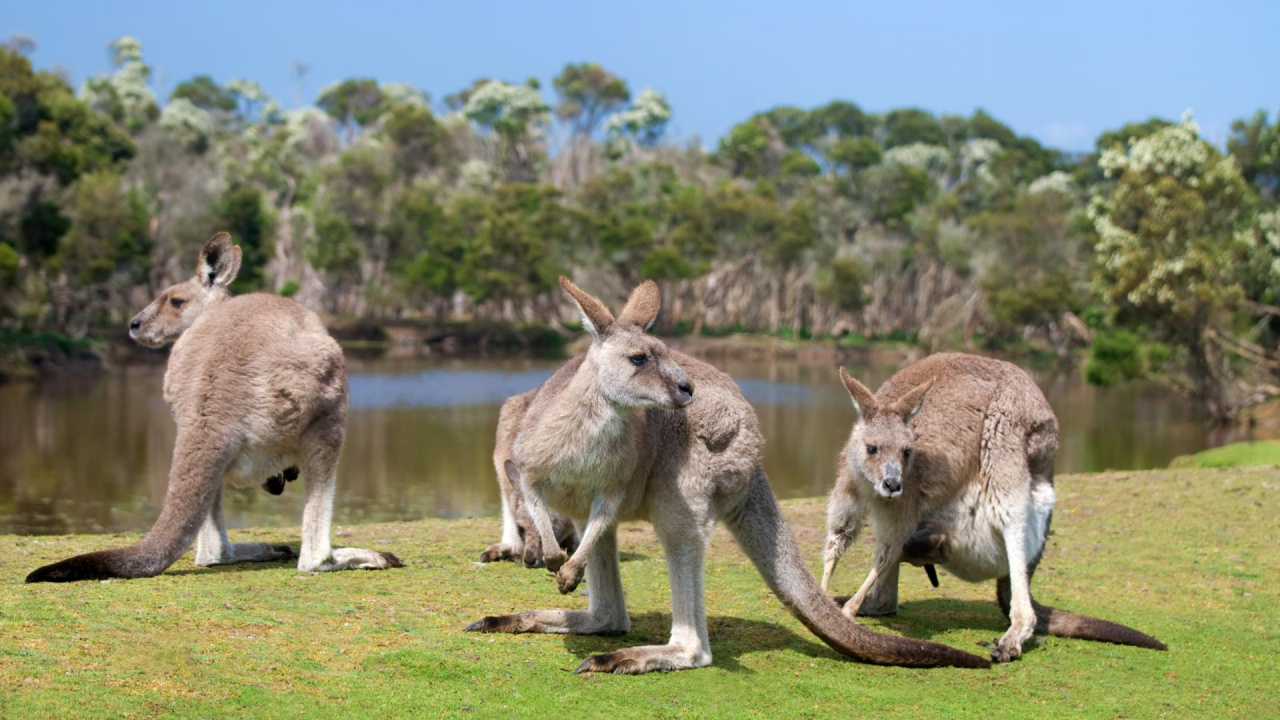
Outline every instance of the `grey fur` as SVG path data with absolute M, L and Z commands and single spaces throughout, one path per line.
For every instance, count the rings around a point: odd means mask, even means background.
M 875 536 L 873 568 L 859 590 L 843 607 L 846 617 L 896 613 L 899 562 L 940 566 L 966 581 L 999 580 L 1001 606 L 1011 623 L 1008 631 L 993 645 L 992 659 L 1001 663 L 1020 658 L 1023 644 L 1035 631 L 1164 649 L 1159 641 L 1130 628 L 1041 606 L 1033 602 L 1028 585 L 1043 551 L 1054 502 L 1053 465 L 1058 443 L 1058 424 L 1051 407 L 1031 378 L 1021 369 L 1007 362 L 950 352 L 932 356 L 902 369 L 873 394 L 841 369 L 842 378 L 860 416 L 841 455 L 836 484 L 830 497 L 822 589 L 826 592 L 838 560 L 858 534 L 864 516 L 869 515 Z
M 985 659 L 935 643 L 874 633 L 843 617 L 808 570 L 784 521 L 760 464 L 763 444 L 755 414 L 730 377 L 705 363 L 671 350 L 643 331 L 657 312 L 657 287 L 647 283 L 636 290 L 616 322 L 603 304 L 562 279 L 562 284 L 579 305 L 593 340 L 590 350 L 562 366 L 532 397 L 517 429 L 512 455 L 523 476 L 529 510 L 542 533 L 545 558 L 563 593 L 572 590 L 585 575 L 590 588 L 588 610 L 533 611 L 487 617 L 467 627 L 468 631 L 621 634 L 630 629 L 619 571 L 616 526 L 621 519 L 649 519 L 665 549 L 672 589 L 672 631 L 668 644 L 628 648 L 586 659 L 577 670 L 632 674 L 699 667 L 711 664 L 704 600 L 703 567 L 710 534 L 717 519 L 723 519 L 772 589 L 806 626 L 839 652 L 867 662 L 916 666 L 988 667 Z M 551 508 L 575 518 L 582 530 L 581 545 L 570 559 L 557 551 L 548 514 Z
M 294 558 L 289 547 L 228 542 L 221 513 L 223 482 L 249 486 L 298 465 L 307 485 L 298 569 L 309 572 L 359 568 L 401 567 L 394 555 L 356 548 L 331 549 L 330 528 L 337 464 L 344 440 L 348 393 L 342 351 L 315 315 L 292 300 L 264 293 L 232 297 L 227 289 L 239 268 L 241 252 L 226 233 L 218 233 L 203 248 L 196 277 L 169 288 L 131 321 L 131 334 L 138 342 L 155 348 L 174 341 L 164 382 L 164 393 L 178 427 L 165 502 L 155 525 L 137 545 L 76 556 L 33 571 L 27 582 L 149 577 L 163 572 L 195 542 L 197 565 Z

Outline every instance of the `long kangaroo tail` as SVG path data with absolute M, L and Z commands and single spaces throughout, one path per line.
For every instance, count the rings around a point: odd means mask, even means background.
M 172 564 L 189 548 L 209 512 L 219 484 L 230 460 L 229 454 L 208 438 L 201 444 L 180 431 L 176 444 L 164 505 L 157 520 L 146 536 L 133 546 L 106 550 L 79 555 L 36 569 L 27 576 L 26 583 L 150 577 L 161 573 Z
M 1165 651 L 1167 647 L 1164 643 L 1135 629 L 1106 620 L 1080 615 L 1039 604 L 1033 600 L 1033 604 L 1036 614 L 1036 632 L 1060 637 L 1091 640 Z
M 727 513 L 724 520 L 740 545 L 756 566 L 770 588 L 805 626 L 833 649 L 856 660 L 877 664 L 916 667 L 952 666 L 974 668 L 991 667 L 988 659 L 933 642 L 876 633 L 844 617 L 833 601 L 823 592 L 798 549 L 794 537 L 782 518 L 779 507 L 762 469 L 757 468 L 751 480 L 749 489 L 738 505 Z

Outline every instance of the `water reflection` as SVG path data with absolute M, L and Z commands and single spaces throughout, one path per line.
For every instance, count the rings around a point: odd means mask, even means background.
M 0 386 L 0 532 L 32 534 L 145 530 L 153 521 L 163 500 L 175 429 L 161 394 L 162 368 L 129 368 L 97 378 Z M 348 439 L 340 470 L 335 522 L 342 524 L 401 519 L 495 515 L 500 510 L 491 461 L 493 431 L 502 399 L 540 384 L 557 364 L 538 360 L 426 362 L 422 361 L 353 361 Z M 1159 387 L 1138 385 L 1101 389 L 1086 385 L 1076 373 L 1034 373 L 1060 418 L 1062 434 L 1058 473 L 1165 466 L 1172 457 L 1233 439 L 1229 436 L 1210 438 L 1206 426 L 1183 399 Z M 735 379 L 758 412 L 766 439 L 766 469 L 777 493 L 784 497 L 822 495 L 830 490 L 838 452 L 855 416 L 833 368 L 781 361 L 717 361 Z M 299 525 L 304 492 L 296 483 L 278 498 L 258 489 L 231 491 L 225 501 L 229 526 Z M 863 381 L 874 388 L 897 368 L 888 365 L 849 367 Z

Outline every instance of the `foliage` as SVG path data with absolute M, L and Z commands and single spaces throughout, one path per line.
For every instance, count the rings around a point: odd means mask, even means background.
M 1188 372 L 1198 397 L 1215 416 L 1228 417 L 1234 412 L 1225 390 L 1228 368 L 1215 359 L 1208 345 L 1211 334 L 1229 326 L 1233 309 L 1244 295 L 1245 263 L 1250 251 L 1248 234 L 1240 232 L 1252 202 L 1249 188 L 1234 163 L 1200 138 L 1197 127 L 1189 118 L 1130 143 L 1127 149 L 1115 146 L 1104 151 L 1098 164 L 1115 183 L 1094 193 L 1088 209 L 1097 231 L 1095 284 L 1098 294 L 1118 312 L 1122 322 L 1156 328 L 1159 334 L 1188 351 Z
M 1084 369 L 1086 379 L 1092 384 L 1100 386 L 1108 386 L 1142 378 L 1146 375 L 1146 369 L 1142 354 L 1142 341 L 1137 335 L 1123 330 L 1099 331 L 1091 346 L 1089 357 Z
M 33 71 L 20 38 L 0 53 L 0 329 L 89 332 L 84 323 L 116 325 L 136 311 L 137 297 L 184 276 L 200 243 L 217 229 L 231 229 L 247 253 L 238 289 L 289 287 L 304 304 L 350 319 L 421 316 L 438 322 L 523 321 L 545 317 L 559 299 L 553 276 L 568 271 L 614 293 L 646 277 L 661 280 L 666 298 L 660 327 L 723 328 L 820 336 L 837 330 L 869 337 L 924 337 L 935 346 L 952 342 L 1048 340 L 1063 355 L 1089 335 L 1077 316 L 1092 307 L 1095 331 L 1140 327 L 1144 342 L 1166 341 L 1196 391 L 1235 406 L 1225 390 L 1270 381 L 1280 335 L 1280 213 L 1277 209 L 1276 123 L 1264 112 L 1235 123 L 1225 156 L 1185 127 L 1155 118 L 1102 134 L 1097 155 L 1067 155 L 1026 137 L 980 109 L 965 117 L 902 107 L 875 114 L 841 98 L 812 108 L 779 104 L 734 124 L 709 154 L 695 143 L 665 137 L 674 109 L 657 89 L 632 92 L 626 79 L 592 61 L 566 64 L 544 92 L 535 78 L 519 84 L 484 78 L 444 96 L 440 115 L 420 88 L 368 78 L 347 78 L 321 90 L 313 105 L 285 111 L 249 77 L 219 83 L 199 73 L 177 86 L 161 109 L 137 39 L 117 40 L 106 73 L 88 79 L 78 99 L 56 74 Z
M 556 112 L 561 119 L 568 121 L 576 134 L 588 137 L 593 133 L 606 116 L 619 110 L 630 98 L 630 92 L 625 81 L 594 62 L 567 64 L 560 74 L 554 78 L 553 85 L 560 99 Z

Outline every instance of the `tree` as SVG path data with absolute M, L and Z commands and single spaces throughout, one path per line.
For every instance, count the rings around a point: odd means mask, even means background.
M 621 109 L 630 98 L 630 92 L 625 81 L 594 62 L 586 62 L 575 64 L 567 64 L 552 82 L 560 100 L 556 108 L 557 116 L 570 123 L 573 133 L 581 137 L 589 138 L 608 115 Z
M 532 179 L 535 156 L 532 141 L 540 134 L 540 129 L 549 119 L 550 109 L 537 89 L 528 85 L 518 86 L 499 81 L 491 81 L 481 86 L 471 93 L 462 111 L 465 117 L 481 126 L 489 129 L 498 136 L 511 167 L 513 180 L 526 181 Z
M 1266 111 L 1258 111 L 1247 121 L 1240 119 L 1233 122 L 1227 142 L 1228 153 L 1235 159 L 1245 179 L 1256 186 L 1267 199 L 1273 202 L 1277 200 L 1280 193 L 1280 116 L 1274 125 L 1269 124 Z
M 108 115 L 135 134 L 159 117 L 160 111 L 149 85 L 151 67 L 142 61 L 141 44 L 137 39 L 129 36 L 121 36 L 109 45 L 115 72 L 109 76 L 96 76 L 87 80 L 80 90 L 79 96 L 93 108 Z
M 384 96 L 376 81 L 372 79 L 349 79 L 325 88 L 321 91 L 316 104 L 339 124 L 343 129 L 345 141 L 350 144 L 357 128 L 366 126 L 377 120 L 385 109 L 383 101 Z
M 263 270 L 272 253 L 271 236 L 272 220 L 266 208 L 263 194 L 258 188 L 243 182 L 233 183 L 222 197 L 218 205 L 219 229 L 228 231 L 243 251 L 242 263 L 232 287 L 233 291 L 239 293 L 261 290 L 263 283 Z
M 610 117 L 604 128 L 611 138 L 629 136 L 643 146 L 652 146 L 661 138 L 672 115 L 672 110 L 664 95 L 651 88 L 646 88 L 640 91 L 631 107 Z
M 197 75 L 189 80 L 182 82 L 170 93 L 169 100 L 185 99 L 198 108 L 229 113 L 235 110 L 237 105 L 236 98 L 230 90 L 218 85 L 209 75 Z
M 1198 136 L 1198 126 L 1187 117 L 1181 124 L 1164 126 L 1122 148 L 1118 143 L 1103 152 L 1098 164 L 1113 182 L 1095 190 L 1088 209 L 1097 231 L 1095 288 L 1114 311 L 1120 323 L 1150 330 L 1186 353 L 1188 374 L 1194 394 L 1212 416 L 1221 421 L 1233 417 L 1239 408 L 1226 393 L 1230 372 L 1228 358 L 1214 340 L 1230 326 L 1233 307 L 1241 299 L 1250 246 L 1240 227 L 1247 219 L 1253 195 L 1234 163 Z
M 884 147 L 889 148 L 914 144 L 945 145 L 946 136 L 938 120 L 931 114 L 919 109 L 909 108 L 891 111 L 882 118 L 885 134 Z

